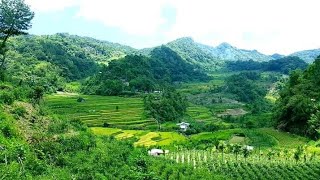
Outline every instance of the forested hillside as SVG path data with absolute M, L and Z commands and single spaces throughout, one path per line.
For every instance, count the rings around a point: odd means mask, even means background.
M 284 57 L 276 60 L 272 60 L 267 62 L 257 62 L 252 60 L 246 61 L 231 61 L 226 63 L 226 69 L 230 71 L 250 71 L 254 70 L 265 71 L 279 72 L 284 74 L 288 74 L 292 71 L 298 69 L 304 70 L 308 65 L 307 63 L 298 57 L 293 57 L 287 56 L 289 57 Z
M 116 61 L 112 61 L 109 65 L 102 68 L 100 72 L 86 81 L 84 85 L 83 92 L 87 94 L 112 95 L 118 95 L 127 92 L 133 93 L 138 92 L 148 92 L 156 90 L 159 91 L 163 89 L 166 85 L 171 85 L 175 82 L 205 81 L 210 78 L 199 68 L 197 68 L 186 62 L 176 53 L 169 48 L 164 46 L 155 49 L 151 53 L 151 57 L 147 57 L 140 55 L 129 55 L 122 59 Z
M 284 88 L 280 93 L 280 97 L 277 103 L 275 118 L 277 119 L 278 128 L 283 130 L 308 136 L 314 139 L 319 138 L 320 122 L 319 113 L 320 83 L 319 79 L 320 75 L 320 56 L 304 71 L 295 71 L 291 74 L 289 79 Z
M 31 59 L 48 62 L 60 68 L 61 70 L 61 75 L 69 80 L 75 80 L 84 78 L 96 72 L 98 66 L 97 63 L 107 63 L 114 59 L 120 58 L 134 51 L 132 48 L 113 43 L 100 41 L 90 38 L 82 37 L 66 34 L 55 34 L 57 35 L 39 36 L 21 36 L 11 39 L 9 43 L 13 55 L 19 55 Z
M 306 62 L 308 63 L 312 63 L 316 58 L 317 57 L 320 55 L 320 49 L 312 49 L 314 50 L 309 50 L 299 51 L 291 54 L 288 56 L 296 56 L 302 59 Z

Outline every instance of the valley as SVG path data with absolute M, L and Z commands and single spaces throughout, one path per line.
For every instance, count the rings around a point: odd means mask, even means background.
M 316 180 L 320 178 L 320 49 L 311 49 L 296 51 L 298 47 L 312 47 L 315 43 L 280 46 L 270 37 L 274 45 L 264 49 L 262 41 L 256 44 L 258 48 L 266 52 L 276 49 L 282 52 L 293 51 L 285 55 L 279 54 L 268 55 L 254 49 L 243 49 L 222 41 L 222 36 L 236 44 L 251 48 L 255 39 L 269 39 L 269 33 L 256 33 L 267 36 L 258 38 L 255 33 L 246 32 L 223 35 L 216 32 L 202 32 L 195 39 L 203 39 L 198 42 L 191 37 L 178 37 L 169 35 L 181 30 L 168 31 L 176 25 L 162 24 L 181 20 L 177 18 L 171 20 L 177 9 L 166 6 L 165 12 L 153 10 L 147 2 L 146 8 L 152 21 L 162 19 L 163 23 L 143 23 L 138 21 L 148 16 L 144 11 L 139 12 L 132 8 L 137 2 L 130 4 L 129 10 L 123 7 L 120 20 L 112 21 L 113 27 L 108 26 L 109 18 L 84 18 L 83 9 L 103 2 L 90 3 L 83 7 L 84 1 L 76 1 L 46 13 L 37 11 L 32 1 L 16 0 L 0 0 L 0 180 L 23 179 L 73 179 L 77 180 L 106 179 L 154 180 L 171 179 L 209 180 L 216 179 L 273 179 L 286 180 L 297 179 Z M 147 48 L 134 48 L 129 46 L 84 36 L 55 32 L 55 28 L 69 28 L 85 34 L 92 35 L 102 34 L 122 42 L 144 45 L 153 44 Z M 43 29 L 47 33 L 35 33 L 32 24 L 44 23 L 41 17 L 53 25 Z M 130 20 L 130 25 L 136 26 L 132 32 L 120 28 L 124 25 L 122 21 Z M 67 15 L 79 11 L 73 18 L 71 22 L 54 26 L 58 21 L 68 22 Z M 213 39 L 220 39 L 216 46 L 199 43 Z M 166 19 L 156 18 L 153 13 L 166 14 Z M 60 11 L 59 15 L 53 19 L 44 17 Z M 148 30 L 138 35 L 132 35 L 141 29 Z M 118 11 L 112 11 L 112 18 L 119 16 Z M 103 28 L 98 26 L 101 19 L 105 20 Z M 75 28 L 84 21 L 82 28 Z M 155 38 L 158 32 L 164 33 Z M 91 33 L 85 33 L 88 27 Z M 33 4 L 32 8 L 26 3 Z

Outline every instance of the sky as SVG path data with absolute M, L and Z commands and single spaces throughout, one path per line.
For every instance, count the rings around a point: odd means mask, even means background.
M 105 40 L 131 46 L 137 49 L 157 46 L 182 37 L 191 37 L 197 42 L 213 46 L 226 42 L 238 48 L 251 50 L 255 49 L 266 54 L 278 53 L 287 55 L 296 51 L 320 48 L 319 0 L 25 0 L 34 12 L 33 26 L 30 30 L 30 34 L 43 35 L 61 33 L 66 33 L 92 37 L 101 40 Z

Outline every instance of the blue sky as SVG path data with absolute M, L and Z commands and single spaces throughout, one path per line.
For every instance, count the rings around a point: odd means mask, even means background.
M 137 48 L 142 48 L 160 45 L 181 37 L 189 36 L 198 42 L 213 46 L 217 45 L 223 42 L 227 42 L 239 48 L 248 49 L 256 49 L 261 52 L 268 54 L 278 53 L 287 54 L 300 50 L 320 48 L 320 26 L 318 22 L 318 8 L 320 4 L 319 0 L 294 0 L 288 1 L 270 0 L 159 0 L 48 0 L 25 0 L 36 13 L 30 33 L 42 35 L 63 32 L 124 44 Z

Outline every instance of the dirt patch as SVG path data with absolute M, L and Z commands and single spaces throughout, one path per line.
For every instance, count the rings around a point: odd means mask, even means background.
M 245 139 L 246 141 L 245 137 L 241 136 L 234 135 L 229 141 L 230 144 L 245 144 Z
M 237 108 L 235 109 L 227 109 L 223 112 L 217 115 L 220 117 L 227 116 L 241 116 L 246 114 L 249 113 L 241 108 Z

